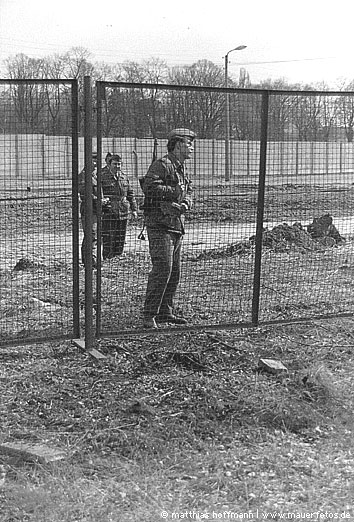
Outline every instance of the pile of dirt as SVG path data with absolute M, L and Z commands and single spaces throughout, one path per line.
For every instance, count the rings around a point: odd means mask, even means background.
M 288 250 L 291 245 L 295 245 L 302 250 L 315 250 L 316 246 L 310 235 L 298 221 L 292 225 L 285 223 L 276 226 L 271 230 L 265 230 L 263 233 L 263 238 L 262 245 L 278 251 L 283 251 Z M 255 236 L 249 239 L 254 242 Z
M 311 224 L 304 228 L 299 221 L 290 226 L 286 223 L 276 226 L 271 230 L 265 230 L 263 233 L 263 245 L 272 249 L 279 251 L 285 251 L 294 246 L 301 251 L 312 250 L 322 250 L 328 247 L 332 247 L 345 241 L 337 229 L 333 224 L 333 219 L 328 213 L 314 219 Z M 255 236 L 249 239 L 254 242 Z
M 44 268 L 45 266 L 44 264 L 36 260 L 28 258 L 22 258 L 17 261 L 17 262 L 13 269 L 13 271 L 23 271 L 41 268 Z
M 333 219 L 329 214 L 325 214 L 318 218 L 314 218 L 312 223 L 305 228 L 300 222 L 296 222 L 292 225 L 285 223 L 276 226 L 269 230 L 263 230 L 262 245 L 278 252 L 285 252 L 295 248 L 300 252 L 322 250 L 332 247 L 345 241 L 337 229 L 333 224 Z M 199 261 L 206 258 L 212 259 L 230 257 L 236 255 L 240 256 L 249 254 L 253 252 L 256 236 L 254 235 L 247 241 L 238 242 L 224 247 L 215 249 L 205 250 L 197 256 L 193 258 L 193 261 Z
M 344 238 L 340 234 L 336 227 L 333 224 L 333 219 L 328 212 L 322 216 L 318 218 L 314 218 L 313 222 L 307 226 L 307 231 L 313 239 L 326 238 L 330 238 L 334 239 L 335 243 L 340 243 L 344 241 Z

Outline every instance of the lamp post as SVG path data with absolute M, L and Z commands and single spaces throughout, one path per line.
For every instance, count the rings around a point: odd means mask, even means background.
M 226 91 L 225 106 L 225 181 L 230 181 L 230 120 L 229 95 Z M 245 49 L 248 46 L 244 45 L 241 45 L 227 52 L 225 56 L 225 87 L 228 88 L 228 57 L 231 52 Z

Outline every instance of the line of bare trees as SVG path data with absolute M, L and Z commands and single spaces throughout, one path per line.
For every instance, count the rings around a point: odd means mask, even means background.
M 10 57 L 5 61 L 6 77 L 15 81 L 10 84 L 0 83 L 0 131 L 4 133 L 39 133 L 55 135 L 66 135 L 70 133 L 71 123 L 71 97 L 69 84 L 34 84 L 24 82 L 18 83 L 14 80 L 43 79 L 77 79 L 79 87 L 79 105 L 81 110 L 83 103 L 83 76 L 91 76 L 93 81 L 170 84 L 220 87 L 224 85 L 224 69 L 207 60 L 201 60 L 189 66 L 170 67 L 163 61 L 157 58 L 142 63 L 128 62 L 113 64 L 92 62 L 90 51 L 76 47 L 61 55 L 54 55 L 38 59 L 21 54 Z M 179 126 L 192 126 L 200 138 L 223 139 L 224 135 L 225 94 L 217 92 L 194 92 L 187 89 L 179 91 L 152 89 L 121 89 L 107 86 L 103 103 L 103 127 L 105 136 L 155 137 L 164 136 L 169 128 Z M 269 139 L 276 140 L 328 141 L 333 140 L 352 142 L 354 137 L 354 97 L 350 92 L 354 87 L 354 81 L 341 84 L 339 89 L 343 95 L 326 95 L 327 85 L 307 85 L 289 84 L 282 80 L 263 82 L 257 85 L 251 85 L 247 72 L 241 71 L 239 82 L 235 82 L 230 78 L 229 87 L 250 87 L 258 89 L 296 91 L 271 95 L 269 113 Z M 261 93 L 244 92 L 230 94 L 230 124 L 231 138 L 239 140 L 259 140 L 261 110 Z M 315 95 L 300 94 L 305 90 L 318 91 Z

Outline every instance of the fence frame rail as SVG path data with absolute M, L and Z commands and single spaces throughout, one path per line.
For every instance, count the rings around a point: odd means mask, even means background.
M 152 334 L 157 335 L 176 332 L 254 327 L 262 325 L 284 324 L 336 317 L 353 317 L 354 311 L 304 316 L 286 319 L 282 318 L 267 320 L 260 318 L 260 300 L 262 293 L 261 281 L 263 264 L 263 249 L 264 213 L 266 202 L 266 186 L 269 167 L 270 143 L 269 131 L 270 127 L 270 104 L 275 96 L 289 96 L 309 99 L 313 97 L 345 97 L 354 98 L 354 91 L 306 91 L 219 87 L 149 83 L 97 81 L 93 90 L 92 77 L 86 76 L 84 80 L 83 98 L 79 101 L 79 88 L 77 79 L 0 79 L 0 85 L 20 85 L 67 84 L 71 89 L 71 171 L 72 265 L 72 333 L 60 335 L 50 336 L 44 339 L 35 334 L 23 338 L 14 336 L 14 339 L 0 340 L 0 346 L 27 344 L 40 342 L 80 338 L 82 330 L 86 348 L 91 349 L 98 338 L 137 336 Z M 251 311 L 249 320 L 202 324 L 171 328 L 150 332 L 141 328 L 125 330 L 116 324 L 107 330 L 102 327 L 102 272 L 100 204 L 98 204 L 98 234 L 97 271 L 93 270 L 90 256 L 85 268 L 84 309 L 85 314 L 84 323 L 81 322 L 80 307 L 80 233 L 78 184 L 80 149 L 79 145 L 80 127 L 80 103 L 83 109 L 84 119 L 83 137 L 84 143 L 84 164 L 86 169 L 90 169 L 93 144 L 96 143 L 98 158 L 98 188 L 101 183 L 103 140 L 102 108 L 107 88 L 118 89 L 143 89 L 163 91 L 189 91 L 197 93 L 219 93 L 227 95 L 257 95 L 261 98 L 260 145 L 258 156 L 258 172 L 255 247 Z M 339 155 L 339 174 L 347 174 L 346 164 L 343 159 L 343 143 L 340 141 L 338 150 L 331 152 L 328 141 L 325 146 L 324 168 L 326 173 L 330 170 L 330 154 Z M 301 157 L 298 139 L 295 144 L 295 175 L 299 174 Z M 245 146 L 247 176 L 250 174 L 250 141 Z M 211 147 L 212 163 L 216 161 L 216 144 L 214 139 Z M 86 176 L 86 190 L 89 195 L 92 190 L 92 180 Z M 282 143 L 278 152 L 282 166 L 284 162 L 284 147 Z M 88 238 L 91 232 L 90 220 L 86 220 Z M 87 211 L 90 215 L 90 198 L 86 198 Z M 311 162 L 314 163 L 314 145 L 312 144 Z M 98 189 L 98 203 L 100 203 L 101 193 Z M 135 170 L 137 173 L 137 157 L 135 157 Z M 230 154 L 236 154 L 231 149 Z
M 78 194 L 79 148 L 79 92 L 78 79 L 72 79 L 63 78 L 55 79 L 18 79 L 0 78 L 0 85 L 21 85 L 25 86 L 30 85 L 66 85 L 70 90 L 71 118 L 71 170 L 70 174 L 71 184 L 71 218 L 72 222 L 71 227 L 72 255 L 72 326 L 71 333 L 50 335 L 44 337 L 37 335 L 34 331 L 33 335 L 19 336 L 14 335 L 13 339 L 0 339 L 0 347 L 33 344 L 45 342 L 52 342 L 71 339 L 80 337 L 81 333 L 80 318 L 80 309 L 79 256 L 79 198 Z M 18 165 L 16 161 L 15 169 L 18 176 Z

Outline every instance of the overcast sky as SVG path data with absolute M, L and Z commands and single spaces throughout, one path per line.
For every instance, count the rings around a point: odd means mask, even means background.
M 200 59 L 207 59 L 223 67 L 226 52 L 239 45 L 247 45 L 246 50 L 230 53 L 229 74 L 237 80 L 240 67 L 247 68 L 252 82 L 282 78 L 292 82 L 311 83 L 324 81 L 333 88 L 338 87 L 340 79 L 354 79 L 354 33 L 352 20 L 354 7 L 353 0 L 339 0 L 330 3 L 325 0 L 192 0 L 188 2 L 180 0 L 92 0 L 0 0 L 0 60 L 21 52 L 34 58 L 67 51 L 70 47 L 79 46 L 87 48 L 92 54 L 92 60 L 110 63 L 131 60 L 139 62 L 156 56 L 166 61 L 169 66 L 191 64 Z

